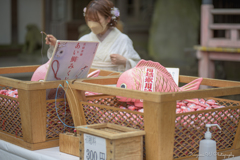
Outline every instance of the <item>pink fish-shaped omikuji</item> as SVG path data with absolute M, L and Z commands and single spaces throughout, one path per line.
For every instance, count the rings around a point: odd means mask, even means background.
M 117 87 L 129 89 L 145 91 L 152 92 L 178 92 L 183 91 L 196 90 L 198 89 L 200 84 L 201 84 L 202 78 L 199 78 L 187 84 L 182 87 L 178 87 L 171 75 L 161 64 L 157 62 L 141 60 L 135 67 L 124 72 L 119 78 L 117 83 Z M 121 97 L 117 96 L 118 99 L 119 97 L 119 101 L 130 102 L 134 102 L 135 106 L 139 107 L 143 107 L 143 103 L 141 100 L 137 99 L 132 99 L 124 97 Z

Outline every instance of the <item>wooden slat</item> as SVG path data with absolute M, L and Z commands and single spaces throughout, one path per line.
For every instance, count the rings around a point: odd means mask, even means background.
M 28 87 L 28 83 L 24 81 L 14 79 L 1 76 L 0 77 L 0 84 L 5 86 L 9 86 L 15 88 L 23 89 L 27 89 Z
M 138 114 L 143 116 L 145 114 L 137 111 L 128 110 L 119 108 L 117 108 L 110 106 L 103 105 L 99 104 L 94 104 L 85 102 L 81 102 L 83 103 L 81 104 L 92 105 L 96 107 L 107 109 L 107 110 L 120 111 L 133 114 Z
M 173 159 L 174 137 L 175 130 L 176 110 L 176 101 L 164 103 L 157 103 L 146 101 L 144 101 L 144 129 L 146 132 L 145 138 L 146 158 L 148 160 L 169 160 Z
M 86 99 L 84 93 L 86 93 L 79 90 L 77 90 L 70 88 L 69 90 L 68 88 L 66 93 L 69 105 L 70 111 L 71 109 L 71 113 L 73 120 L 75 128 L 76 126 L 80 126 L 86 124 L 85 118 L 84 114 L 83 109 L 80 102 L 82 101 L 86 101 Z
M 17 138 L 13 136 L 7 135 L 9 134 L 5 134 L 1 132 L 0 133 L 0 137 L 1 137 L 0 139 L 8 142 L 21 147 L 31 150 L 36 150 L 48 148 L 55 147 L 59 146 L 59 142 L 58 138 L 57 140 L 46 141 L 41 143 L 29 143 L 23 140 L 24 139 Z
M 240 25 L 238 24 L 223 24 L 220 23 L 216 24 L 212 24 L 208 27 L 211 29 L 214 30 L 222 30 L 235 29 L 239 30 L 240 29 Z
M 141 136 L 145 135 L 145 131 L 137 130 L 138 129 L 133 129 L 125 127 L 112 124 L 113 125 L 109 124 L 105 125 L 99 124 L 95 124 L 97 125 L 85 126 L 81 126 L 76 129 L 82 132 L 90 134 L 104 138 L 113 140 L 127 138 L 132 137 Z M 122 131 L 124 132 L 121 132 L 113 134 L 111 132 L 107 132 L 107 130 L 98 130 L 101 128 L 106 128 L 106 127 L 110 128 L 114 130 Z
M 240 9 L 212 9 L 211 12 L 213 15 L 240 15 Z
M 40 66 L 38 65 L 34 65 L 32 66 L 22 66 L 6 67 L 1 67 L 0 70 L 0 74 L 5 74 L 20 73 L 33 72 Z
M 161 94 L 161 100 L 162 102 L 167 101 L 179 100 L 195 98 L 199 98 L 216 97 L 222 96 L 233 95 L 240 94 L 240 86 L 236 86 L 234 87 L 216 88 L 212 89 L 208 89 L 193 91 L 187 91 L 181 92 L 167 93 Z
M 237 131 L 235 136 L 234 143 L 233 145 L 234 149 L 240 149 L 240 119 L 239 121 Z
M 202 83 L 201 81 L 201 85 L 206 85 L 214 87 L 224 87 L 239 86 L 240 84 L 240 82 L 238 81 L 236 81 L 222 80 L 207 78 L 203 78 Z M 179 82 L 184 83 L 188 83 L 200 77 L 187 76 L 181 75 L 179 77 Z
M 135 90 L 125 89 L 113 87 L 99 85 L 88 83 L 83 82 L 79 81 L 75 81 L 73 85 L 71 82 L 69 83 L 71 88 L 74 89 L 88 91 L 102 93 L 112 95 L 114 95 L 126 97 L 140 99 L 145 99 L 151 101 L 160 102 L 160 97 L 158 96 L 162 93 L 157 93 L 137 91 Z M 65 82 L 64 86 L 68 85 Z
M 58 88 L 61 84 L 63 87 L 64 81 L 59 80 L 57 81 L 53 81 L 39 82 L 35 82 L 27 81 L 23 83 L 26 84 L 23 88 L 22 86 L 22 89 L 29 90 L 34 90 L 45 89 Z
M 46 141 L 46 90 L 27 91 L 25 90 L 20 89 L 18 90 L 19 98 L 19 102 L 21 117 L 22 130 L 23 134 L 23 138 L 26 142 L 33 143 L 37 143 Z

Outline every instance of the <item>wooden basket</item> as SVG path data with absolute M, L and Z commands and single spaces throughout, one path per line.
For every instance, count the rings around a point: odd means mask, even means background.
M 15 98 L 3 95 L 0 94 L 0 139 L 7 141 L 14 144 L 31 150 L 35 150 L 40 149 L 58 146 L 59 142 L 59 133 L 62 133 L 66 131 L 71 132 L 74 130 L 66 127 L 62 124 L 58 117 L 63 121 L 70 126 L 74 126 L 70 110 L 67 101 L 64 99 L 57 99 L 55 103 L 55 99 L 50 100 L 46 100 L 46 89 L 58 88 L 59 84 L 64 85 L 64 81 L 39 82 L 35 82 L 18 80 L 11 78 L 0 76 L 0 89 L 18 89 L 18 98 Z M 10 67 L 0 68 L 0 74 L 24 73 L 29 72 L 33 72 L 40 66 L 23 66 L 19 67 Z M 100 76 L 115 75 L 119 75 L 119 72 L 112 72 L 101 70 Z M 57 107 L 58 114 L 55 112 Z M 95 69 L 91 69 L 90 72 L 94 70 Z M 54 107 L 56 102 L 56 108 Z
M 206 131 L 205 124 L 210 123 L 218 123 L 222 129 L 220 133 L 215 127 L 211 129 L 213 139 L 217 142 L 218 159 L 223 159 L 232 154 L 236 156 L 240 155 L 240 127 L 239 123 L 240 101 L 232 100 L 220 96 L 236 95 L 240 93 L 240 82 L 209 79 L 203 79 L 201 84 L 216 87 L 209 89 L 171 93 L 157 93 L 145 92 L 106 86 L 110 84 L 116 84 L 119 76 L 109 77 L 97 78 L 89 80 L 79 80 L 69 85 L 63 84 L 71 89 L 67 94 L 71 111 L 74 112 L 73 117 L 74 123 L 80 125 L 89 125 L 101 123 L 111 123 L 143 130 L 146 132 L 143 159 L 165 160 L 176 159 L 198 159 L 199 141 L 203 139 Z M 223 108 L 176 114 L 176 101 L 179 100 L 195 98 L 204 98 L 208 99 L 209 97 L 216 100 L 219 104 L 227 106 Z M 144 103 L 144 113 L 119 108 L 118 105 L 125 105 L 116 101 L 116 96 L 120 96 L 137 99 L 143 99 Z M 199 77 L 180 76 L 180 83 L 187 83 Z M 81 93 L 87 91 L 104 93 L 102 95 L 98 95 L 83 97 Z

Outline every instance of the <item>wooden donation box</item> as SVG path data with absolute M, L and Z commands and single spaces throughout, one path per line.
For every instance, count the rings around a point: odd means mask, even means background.
M 92 159 L 97 160 L 143 160 L 143 135 L 145 135 L 145 131 L 130 128 L 108 123 L 104 123 L 102 124 L 87 125 L 76 128 L 79 132 L 80 138 L 80 146 L 79 150 L 80 156 L 80 160 Z

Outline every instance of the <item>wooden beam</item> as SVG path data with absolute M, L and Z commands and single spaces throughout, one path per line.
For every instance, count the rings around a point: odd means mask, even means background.
M 27 89 L 28 87 L 28 83 L 27 83 L 24 81 L 14 79 L 0 76 L 0 82 L 2 86 L 9 86 L 14 88 L 23 89 Z
M 126 97 L 140 99 L 144 99 L 155 102 L 160 102 L 160 97 L 158 96 L 162 93 L 152 92 L 146 92 L 135 90 L 125 89 L 114 87 L 100 85 L 89 83 L 83 82 L 79 80 L 77 81 L 75 81 L 73 85 L 70 80 L 69 85 L 73 89 L 81 90 L 86 91 L 96 92 L 101 93 L 112 95 L 114 95 Z
M 202 79 L 201 85 L 206 85 L 214 87 L 228 87 L 239 86 L 240 84 L 240 82 L 238 81 L 221 80 L 218 79 L 204 78 L 203 77 L 203 81 Z M 200 77 L 187 76 L 181 75 L 179 77 L 179 81 L 182 83 L 188 83 Z
M 32 66 L 22 66 L 6 67 L 1 67 L 0 70 L 0 74 L 5 74 L 20 73 L 33 72 L 40 66 L 38 65 L 34 65 Z
M 85 101 L 86 100 L 85 93 L 83 91 L 70 88 L 68 88 L 66 93 L 69 105 L 69 106 L 73 120 L 74 124 L 75 127 L 83 125 L 87 124 L 86 123 L 86 122 L 84 114 L 83 107 L 81 105 L 81 101 Z M 66 90 L 67 86 L 66 88 L 65 86 L 65 92 Z
M 0 132 L 1 141 L 2 140 L 3 140 L 18 146 L 31 150 L 37 150 L 42 149 L 55 147 L 59 146 L 59 139 L 52 140 L 39 143 L 33 143 L 35 144 L 26 142 L 24 140 L 20 138 L 16 138 L 13 136 Z
M 46 90 L 36 90 L 30 91 L 19 89 L 18 92 L 19 98 L 19 102 L 21 117 L 22 129 L 24 142 L 25 141 L 29 143 L 34 143 L 45 142 L 46 140 Z
M 234 87 L 216 88 L 206 89 L 202 90 L 190 91 L 179 92 L 165 93 L 160 95 L 161 102 L 168 101 L 188 99 L 197 98 L 217 97 L 221 96 L 234 95 L 240 94 L 240 86 L 236 86 Z
M 169 102 L 165 103 L 156 103 L 148 101 L 144 101 L 144 129 L 146 133 L 145 137 L 146 159 L 149 160 L 171 160 L 173 159 L 174 137 L 175 128 L 176 112 L 176 101 Z

